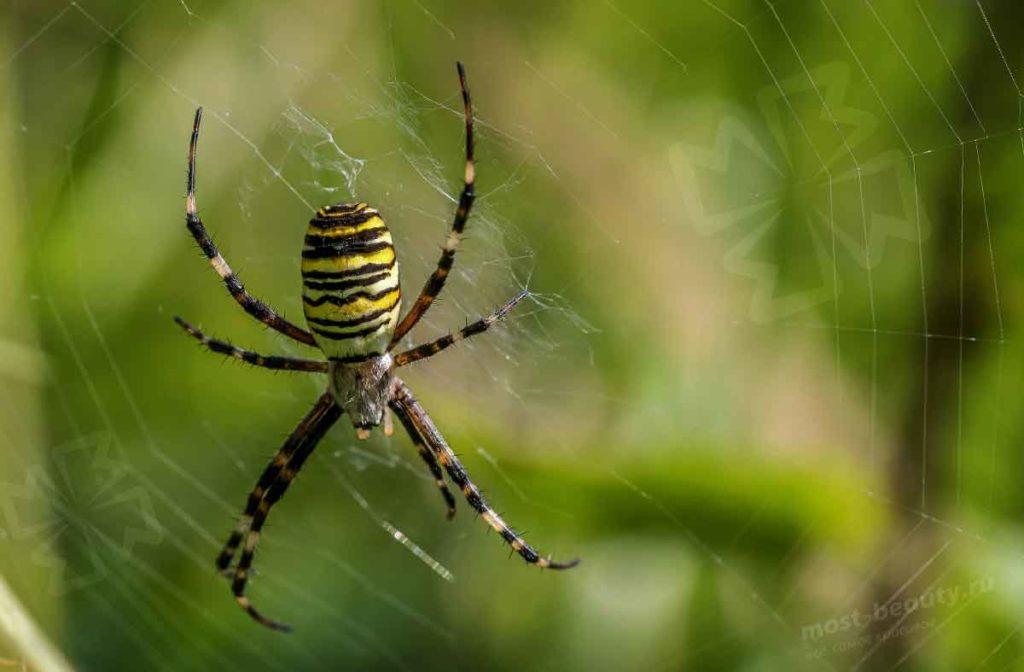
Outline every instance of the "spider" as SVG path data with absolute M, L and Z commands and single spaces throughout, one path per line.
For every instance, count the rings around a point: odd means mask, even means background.
M 507 315 L 528 293 L 521 292 L 491 314 L 458 331 L 393 355 L 397 343 L 418 323 L 444 287 L 474 201 L 474 144 L 472 104 L 462 63 L 457 63 L 464 113 L 466 140 L 465 179 L 450 231 L 436 267 L 408 312 L 399 320 L 401 299 L 398 264 L 389 231 L 378 211 L 364 203 L 331 205 L 318 209 L 309 223 L 301 255 L 301 272 L 304 287 L 303 304 L 308 331 L 283 318 L 268 305 L 249 294 L 211 239 L 197 213 L 195 190 L 195 161 L 203 108 L 197 108 L 188 153 L 186 226 L 234 299 L 247 313 L 271 328 L 300 343 L 320 349 L 327 361 L 262 355 L 210 337 L 178 316 L 175 322 L 209 350 L 265 369 L 327 373 L 328 387 L 273 457 L 250 493 L 240 521 L 216 559 L 216 567 L 231 580 L 231 589 L 239 606 L 260 624 L 279 631 L 291 630 L 287 624 L 270 619 L 255 608 L 245 592 L 261 531 L 274 504 L 279 501 L 318 443 L 344 412 L 349 415 L 359 439 L 369 438 L 370 430 L 383 424 L 384 434 L 393 434 L 390 411 L 396 415 L 432 475 L 447 507 L 449 519 L 455 515 L 456 502 L 444 479 L 444 472 L 461 491 L 470 506 L 528 563 L 544 568 L 569 569 L 580 561 L 556 562 L 540 555 L 491 508 L 423 407 L 396 373 L 396 369 L 430 357 L 464 339 L 482 333 Z M 242 552 L 233 570 L 231 564 L 240 547 Z

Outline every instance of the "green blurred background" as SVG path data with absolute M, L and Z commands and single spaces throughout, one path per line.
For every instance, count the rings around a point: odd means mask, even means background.
M 179 0 L 7 0 L 0 15 L 0 575 L 24 609 L 0 608 L 0 666 L 51 669 L 18 625 L 27 616 L 76 669 L 583 669 L 587 670 L 1024 669 L 1024 527 L 1021 309 L 1024 274 L 1014 255 L 1022 241 L 1024 13 L 1009 0 L 479 3 L 416 0 L 346 3 Z M 584 559 L 571 573 L 542 572 L 522 565 L 463 503 L 453 523 L 406 437 L 357 442 L 344 419 L 331 431 L 269 522 L 249 593 L 261 609 L 296 626 L 291 636 L 262 630 L 240 612 L 212 562 L 263 466 L 324 387 L 321 377 L 259 371 L 199 350 L 170 320 L 179 313 L 213 334 L 266 353 L 299 354 L 301 348 L 250 320 L 226 295 L 183 227 L 185 152 L 194 107 L 208 110 L 199 154 L 198 205 L 208 227 L 252 291 L 299 320 L 298 250 L 311 207 L 357 199 L 376 204 L 394 229 L 407 297 L 419 289 L 444 238 L 463 170 L 455 59 L 466 62 L 478 116 L 478 205 L 445 295 L 413 335 L 420 342 L 464 325 L 524 287 L 533 294 L 504 325 L 404 374 L 496 507 L 546 554 Z

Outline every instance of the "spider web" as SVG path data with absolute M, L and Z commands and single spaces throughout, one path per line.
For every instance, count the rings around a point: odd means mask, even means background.
M 731 25 L 766 79 L 755 106 L 761 118 L 710 101 L 707 114 L 718 118 L 711 143 L 681 143 L 673 148 L 672 164 L 686 191 L 687 208 L 699 234 L 726 240 L 725 267 L 753 285 L 743 321 L 771 325 L 803 345 L 805 330 L 831 330 L 834 383 L 815 391 L 835 404 L 832 431 L 818 436 L 858 455 L 881 479 L 849 502 L 877 500 L 899 520 L 880 552 L 836 565 L 833 558 L 821 558 L 817 572 L 839 571 L 848 577 L 814 596 L 815 606 L 784 629 L 804 646 L 806 662 L 828 668 L 893 669 L 942 657 L 958 668 L 998 669 L 1019 664 L 1019 651 L 1007 652 L 1019 629 L 966 653 L 947 632 L 999 607 L 993 587 L 1011 580 L 994 568 L 991 557 L 1014 552 L 984 530 L 979 512 L 996 513 L 1001 495 L 996 466 L 1008 456 L 1002 439 L 1004 375 L 1008 338 L 1000 289 L 1005 259 L 996 212 L 1007 213 L 1003 176 L 1022 159 L 1021 90 L 986 6 L 912 2 L 897 8 L 867 1 L 846 6 L 821 0 L 801 15 L 792 4 L 767 2 L 748 14 L 707 1 L 703 3 Z M 773 237 L 794 241 L 799 236 L 813 272 L 763 262 L 756 257 Z M 798 45 L 792 31 L 807 22 L 817 26 L 824 42 Z M 805 585 L 786 592 L 778 609 L 811 597 Z M 958 72 L 949 50 L 970 54 L 971 73 Z M 921 197 L 943 181 L 951 185 L 946 199 Z M 740 175 L 743 187 L 723 193 L 723 179 Z M 784 555 L 790 558 L 807 539 L 809 528 Z M 850 375 L 864 384 L 851 401 Z M 913 353 L 919 361 L 892 361 L 896 353 Z M 910 409 L 893 427 L 893 408 Z M 858 405 L 859 419 L 842 412 L 852 403 Z M 786 192 L 796 186 L 801 200 L 795 205 Z
M 309 70 L 288 61 L 266 43 L 246 44 L 246 54 L 286 91 L 308 92 L 312 82 L 325 105 L 289 98 L 267 101 L 255 126 L 270 118 L 270 133 L 262 139 L 248 130 L 244 111 L 220 106 L 200 90 L 216 91 L 216 82 L 196 83 L 167 56 L 196 38 L 216 45 L 226 27 L 209 23 L 195 2 L 170 8 L 146 1 L 127 9 L 74 2 L 59 7 L 7 57 L 5 68 L 30 67 L 49 44 L 60 44 L 67 31 L 88 31 L 90 38 L 45 73 L 56 86 L 98 61 L 132 72 L 96 108 L 83 110 L 84 126 L 51 138 L 41 125 L 25 124 L 21 130 L 48 150 L 56 168 L 60 197 L 53 204 L 30 203 L 30 218 L 71 218 L 66 237 L 52 243 L 74 258 L 73 268 L 42 266 L 41 319 L 54 330 L 45 347 L 71 367 L 50 373 L 57 404 L 54 435 L 70 438 L 47 452 L 42 462 L 21 458 L 5 493 L 6 535 L 23 544 L 44 571 L 46 591 L 99 618 L 93 627 L 117 631 L 119 642 L 155 668 L 238 664 L 241 655 L 274 669 L 319 664 L 333 656 L 409 667 L 385 637 L 288 571 L 255 580 L 316 620 L 335 622 L 331 654 L 311 650 L 301 642 L 260 643 L 213 614 L 204 599 L 178 587 L 171 566 L 211 575 L 211 560 L 273 445 L 241 425 L 229 441 L 220 413 L 204 411 L 176 438 L 150 424 L 132 359 L 122 351 L 116 314 L 168 270 L 167 250 L 179 247 L 152 222 L 181 218 L 144 215 L 146 232 L 162 248 L 111 300 L 90 256 L 113 230 L 86 223 L 102 194 L 132 173 L 114 166 L 110 179 L 84 185 L 78 150 L 125 113 L 149 118 L 134 131 L 146 135 L 163 125 L 158 110 L 138 101 L 152 95 L 183 113 L 204 103 L 208 119 L 200 161 L 200 200 L 215 203 L 215 158 L 230 142 L 238 179 L 226 186 L 235 196 L 220 215 L 206 215 L 232 263 L 248 274 L 273 273 L 278 254 L 258 242 L 277 217 L 267 211 L 284 192 L 298 225 L 317 204 L 370 199 L 393 220 L 420 221 L 421 232 L 394 226 L 406 274 L 426 278 L 450 222 L 458 186 L 447 175 L 461 175 L 461 168 L 424 136 L 424 118 L 435 117 L 449 134 L 445 149 L 459 147 L 462 133 L 454 74 L 442 99 L 434 98 L 387 73 L 372 73 L 356 60 L 347 71 Z M 525 352 L 535 362 L 553 356 L 559 346 L 548 328 L 587 334 L 593 328 L 557 295 L 531 288 L 533 250 L 496 203 L 539 166 L 550 173 L 538 151 L 479 116 L 477 142 L 492 143 L 514 158 L 487 161 L 497 173 L 478 197 L 473 225 L 448 291 L 417 333 L 444 333 L 487 313 L 521 288 L 532 290 L 522 309 L 485 344 L 466 343 L 461 370 L 434 375 L 435 386 L 458 397 L 469 393 L 457 385 L 467 372 L 520 407 L 544 391 L 518 392 L 513 376 Z M 331 492 L 338 507 L 350 496 L 348 513 L 382 530 L 424 568 L 421 580 L 456 581 L 452 570 L 392 521 L 400 504 L 387 505 L 386 488 L 364 495 L 363 480 L 398 479 L 402 488 L 437 496 L 416 455 L 397 440 L 358 444 L 341 428 L 322 447 L 307 469 L 327 476 L 304 487 Z M 310 528 L 298 533 L 281 528 L 281 548 L 301 548 L 364 601 L 376 601 L 389 620 L 403 619 L 450 648 L 456 640 L 448 627 L 347 559 L 344 550 L 313 541 L 323 535 Z M 254 392 L 260 403 L 284 408 L 284 434 L 323 382 L 279 380 Z M 180 19 L 181 30 L 168 32 L 167 52 L 131 40 L 141 22 Z M 219 453 L 217 466 L 181 458 L 175 445 L 212 444 Z M 238 475 L 236 496 L 227 497 L 211 475 L 222 469 Z M 299 351 L 267 333 L 249 343 L 265 351 Z M 84 639 L 68 657 L 101 662 L 105 654 Z M 171 299 L 206 294 L 209 282 L 177 284 Z M 192 619 L 203 625 L 184 657 L 176 650 Z M 50 471 L 84 473 L 90 482 L 61 483 Z M 342 145 L 365 130 L 385 143 Z M 168 318 L 161 305 L 145 307 L 145 321 Z M 333 103 L 345 105 L 346 126 L 331 127 L 338 110 Z M 294 297 L 280 306 L 290 315 L 299 313 Z M 139 213 L 151 212 L 146 187 Z M 177 187 L 182 165 L 170 167 Z M 233 221 L 230 227 L 211 224 L 221 217 Z M 28 24 L 41 15 L 24 8 Z M 199 277 L 209 272 L 196 262 Z
M 483 315 L 521 288 L 531 299 L 506 325 L 407 376 L 463 451 L 475 478 L 540 531 L 534 542 L 561 556 L 581 543 L 557 524 L 603 512 L 581 485 L 569 496 L 533 495 L 536 478 L 518 479 L 490 444 L 506 417 L 530 418 L 566 443 L 592 437 L 556 416 L 582 416 L 593 405 L 614 409 L 602 440 L 642 449 L 633 460 L 657 462 L 665 437 L 681 433 L 712 446 L 754 445 L 725 455 L 811 469 L 812 479 L 734 493 L 722 534 L 680 508 L 677 491 L 700 486 L 629 473 L 613 458 L 592 478 L 644 528 L 668 528 L 663 544 L 641 556 L 622 548 L 634 538 L 611 526 L 581 550 L 594 569 L 565 600 L 588 618 L 565 638 L 582 650 L 614 624 L 622 645 L 604 664 L 639 660 L 660 623 L 678 623 L 678 601 L 699 608 L 698 579 L 712 571 L 730 613 L 687 616 L 726 624 L 675 657 L 697 666 L 750 648 L 778 668 L 889 669 L 945 657 L 968 669 L 1014 668 L 1024 653 L 1012 566 L 1022 558 L 1010 536 L 1014 458 L 1011 305 L 1015 177 L 1024 158 L 1022 100 L 1011 48 L 1013 11 L 987 3 L 702 2 L 680 19 L 607 1 L 586 11 L 657 73 L 581 85 L 573 71 L 616 59 L 518 53 L 512 82 L 543 91 L 558 126 L 577 128 L 610 156 L 653 158 L 654 168 L 620 158 L 621 174 L 605 174 L 632 200 L 616 210 L 561 152 L 567 146 L 498 106 L 485 57 L 467 66 L 476 93 L 480 195 L 452 282 L 416 334 L 441 334 Z M 14 467 L 3 479 L 3 542 L 34 569 L 10 578 L 62 605 L 75 635 L 65 638 L 44 606 L 29 605 L 73 662 L 89 668 L 132 658 L 156 669 L 251 663 L 282 670 L 336 664 L 412 667 L 416 648 L 400 635 L 416 631 L 452 658 L 474 641 L 442 600 L 479 612 L 489 584 L 458 569 L 493 562 L 477 521 L 441 528 L 442 507 L 417 457 L 400 437 L 356 443 L 343 423 L 333 430 L 271 521 L 250 592 L 258 605 L 300 627 L 294 638 L 270 639 L 246 627 L 210 566 L 263 462 L 319 392 L 322 381 L 235 368 L 183 347 L 168 318 L 185 304 L 207 331 L 263 352 L 303 355 L 299 347 L 253 327 L 227 300 L 180 228 L 180 187 L 190 111 L 201 103 L 208 113 L 199 155 L 199 209 L 223 251 L 253 291 L 292 318 L 301 313 L 293 278 L 296 228 L 317 204 L 367 199 L 386 214 L 396 236 L 408 297 L 433 267 L 461 185 L 461 123 L 456 79 L 435 84 L 469 40 L 452 12 L 418 1 L 330 17 L 373 27 L 337 50 L 318 50 L 317 13 L 265 8 L 251 14 L 198 2 L 78 3 L 20 6 L 7 27 L 4 69 L 24 93 L 20 143 L 34 151 L 25 161 L 25 213 L 39 347 L 4 346 L 16 375 L 21 361 L 47 414 L 45 432 L 9 390 L 2 434 Z M 562 206 L 590 227 L 573 240 L 596 269 L 624 258 L 644 258 L 649 268 L 610 275 L 653 293 L 680 279 L 656 326 L 624 302 L 614 319 L 594 319 L 571 299 L 602 280 L 581 269 L 563 285 L 535 282 L 535 269 L 559 248 L 531 242 L 558 218 Z M 672 374 L 642 370 L 622 386 L 598 383 L 603 359 L 593 325 L 651 335 L 672 363 Z M 784 519 L 795 531 L 764 541 L 780 493 L 816 511 Z M 650 101 L 666 130 L 641 128 L 623 97 Z M 864 532 L 821 500 L 836 485 L 846 508 L 868 510 Z M 722 53 L 750 78 L 733 91 L 713 77 Z M 638 245 L 625 217 L 648 218 L 641 230 L 666 242 L 659 250 Z M 995 622 L 968 647 L 959 634 L 983 617 Z M 856 473 L 844 481 L 820 466 L 821 454 Z M 681 47 L 700 30 L 718 37 L 715 47 Z M 406 41 L 433 57 L 410 69 Z M 722 506 L 708 499 L 695 509 L 718 521 Z M 594 662 L 570 646 L 564 667 Z M 522 205 L 539 194 L 551 208 Z M 567 359 L 581 371 L 563 379 Z

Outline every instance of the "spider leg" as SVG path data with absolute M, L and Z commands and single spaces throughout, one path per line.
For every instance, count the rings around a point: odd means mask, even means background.
M 502 319 L 529 293 L 524 289 L 495 312 L 467 326 L 453 334 L 449 334 L 429 343 L 424 344 L 403 352 L 395 356 L 395 365 L 401 367 L 432 356 L 468 337 L 482 333 L 489 329 L 493 324 Z
M 464 183 L 449 235 L 442 249 L 442 253 L 436 269 L 425 284 L 415 302 L 397 326 L 388 349 L 395 346 L 405 334 L 411 330 L 427 311 L 434 300 L 442 290 L 453 264 L 456 251 L 458 247 L 475 198 L 474 186 L 475 176 L 474 153 L 473 116 L 470 95 L 463 66 L 459 61 L 457 67 L 463 101 L 466 136 L 466 161 Z
M 436 459 L 425 444 L 418 430 L 406 414 L 399 412 L 398 417 L 423 460 L 434 477 L 435 481 L 448 508 L 447 516 L 450 521 L 456 514 L 456 502 L 444 479 L 442 470 Z
M 240 280 L 220 253 L 205 228 L 197 212 L 195 189 L 195 163 L 202 112 L 202 108 L 197 108 L 188 154 L 187 192 L 186 205 L 186 223 L 189 230 L 232 296 L 247 313 L 268 326 L 297 341 L 310 345 L 316 345 L 313 335 L 280 316 L 267 305 L 247 292 Z
M 276 481 L 281 471 L 288 463 L 291 457 L 320 419 L 335 404 L 329 393 L 325 393 L 298 425 L 266 467 L 249 496 L 241 518 L 216 560 L 216 567 L 223 572 L 227 569 L 245 534 L 259 505 L 268 490 Z
M 245 541 L 239 562 L 233 573 L 232 591 L 240 607 L 256 621 L 272 629 L 283 631 L 291 630 L 288 625 L 274 621 L 261 614 L 244 594 L 248 576 L 253 560 L 261 529 L 272 506 L 282 497 L 288 486 L 329 428 L 335 423 L 342 413 L 329 394 L 324 394 L 292 434 L 282 449 L 267 468 L 250 496 L 242 522 L 232 535 L 217 561 L 218 568 L 226 569 L 243 536 Z
M 390 406 L 403 422 L 411 424 L 418 432 L 434 453 L 437 459 L 447 472 L 449 477 L 462 491 L 467 501 L 495 531 L 499 533 L 504 541 L 528 563 L 544 568 L 559 569 L 569 569 L 580 563 L 578 559 L 563 563 L 554 561 L 540 555 L 508 526 L 483 498 L 478 488 L 471 482 L 467 473 L 433 422 L 405 384 L 399 379 L 395 377 L 395 388 Z
M 232 357 L 252 365 L 268 369 L 310 372 L 326 372 L 329 366 L 326 362 L 311 360 L 306 360 L 274 355 L 266 356 L 252 351 L 239 348 L 225 341 L 211 338 L 195 327 L 176 315 L 173 319 L 182 329 L 201 343 L 206 348 L 216 353 Z
M 254 619 L 261 624 L 278 631 L 291 631 L 289 625 L 268 618 L 256 609 L 245 594 L 245 589 L 262 528 L 273 506 L 284 495 L 292 481 L 328 430 L 342 414 L 342 409 L 331 400 L 330 404 L 325 404 L 323 396 L 309 417 L 315 415 L 288 462 L 280 471 L 274 483 L 268 488 L 264 497 L 260 500 L 252 517 L 239 560 L 233 575 L 232 591 L 240 607 Z M 323 395 L 329 398 L 329 394 Z

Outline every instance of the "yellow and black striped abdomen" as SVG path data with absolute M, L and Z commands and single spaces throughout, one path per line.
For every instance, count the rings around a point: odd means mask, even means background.
M 398 319 L 400 307 L 399 270 L 390 232 L 377 211 L 363 203 L 325 207 L 318 210 L 308 227 L 302 253 L 303 303 L 306 320 L 322 351 L 329 359 L 356 362 L 385 352 Z

